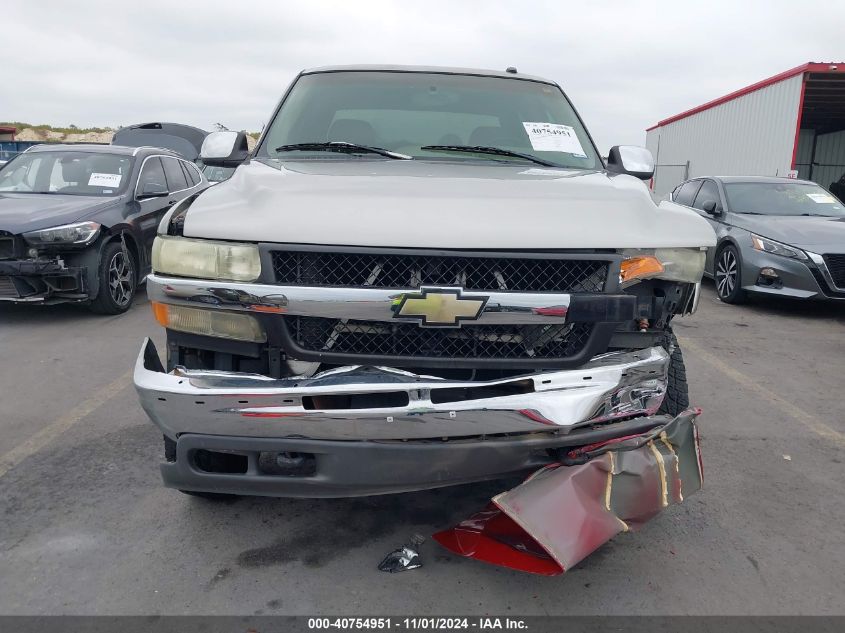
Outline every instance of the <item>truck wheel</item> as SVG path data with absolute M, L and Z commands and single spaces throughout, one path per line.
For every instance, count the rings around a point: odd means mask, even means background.
M 213 501 L 224 501 L 237 499 L 238 495 L 222 493 L 203 492 L 199 491 L 179 490 L 183 494 Z M 167 462 L 176 462 L 176 441 L 163 435 L 165 458 Z
M 112 315 L 124 313 L 129 309 L 136 293 L 137 285 L 136 267 L 132 254 L 118 241 L 112 241 L 105 245 L 98 265 L 99 290 L 97 295 L 91 303 L 89 308 L 95 313 Z
M 689 408 L 688 386 L 685 365 L 682 353 L 672 329 L 668 328 L 662 341 L 662 345 L 670 355 L 670 362 L 668 372 L 668 380 L 667 391 L 658 413 L 675 416 Z
M 726 245 L 717 252 L 714 267 L 714 278 L 718 297 L 721 301 L 731 304 L 740 304 L 746 300 L 746 293 L 742 288 L 742 264 L 738 250 L 732 245 Z

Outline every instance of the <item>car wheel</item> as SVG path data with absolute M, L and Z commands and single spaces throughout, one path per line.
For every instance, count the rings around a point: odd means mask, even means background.
M 741 260 L 737 248 L 732 245 L 728 245 L 719 250 L 716 257 L 714 269 L 714 277 L 717 294 L 720 300 L 726 303 L 735 304 L 744 302 L 746 298 L 746 293 L 742 288 Z
M 664 338 L 661 344 L 670 356 L 670 361 L 668 373 L 667 391 L 658 413 L 676 416 L 689 408 L 688 385 L 684 359 L 676 337 L 670 327 L 665 333 Z
M 133 256 L 120 242 L 113 241 L 106 244 L 101 255 L 98 272 L 99 276 L 99 290 L 97 295 L 90 305 L 92 311 L 102 314 L 119 314 L 127 311 L 131 305 L 137 290 L 137 282 L 136 267 Z

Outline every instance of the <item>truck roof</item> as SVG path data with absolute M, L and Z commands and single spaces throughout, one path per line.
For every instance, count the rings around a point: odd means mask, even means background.
M 558 84 L 551 80 L 518 72 L 514 73 L 503 70 L 494 70 L 456 67 L 434 66 L 402 65 L 363 65 L 336 65 L 319 67 L 303 70 L 301 74 L 310 74 L 336 72 L 391 72 L 424 73 L 484 76 L 533 81 L 554 85 Z

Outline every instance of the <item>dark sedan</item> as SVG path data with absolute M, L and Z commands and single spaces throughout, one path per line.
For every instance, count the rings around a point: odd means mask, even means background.
M 207 187 L 208 181 L 194 164 L 169 151 L 156 148 L 91 145 L 43 145 L 34 147 L 10 161 L 0 172 L 0 301 L 22 303 L 83 302 L 99 313 L 115 314 L 127 311 L 135 295 L 137 286 L 150 270 L 150 254 L 158 223 L 166 211 L 177 202 Z
M 719 178 L 698 178 L 682 183 L 670 194 L 673 201 L 692 208 L 708 220 L 716 231 L 718 244 L 708 251 L 705 274 L 714 278 L 719 299 L 728 303 L 740 303 L 750 292 L 804 299 L 845 299 L 845 206 L 837 197 L 813 182 L 793 179 L 762 177 L 723 177 Z

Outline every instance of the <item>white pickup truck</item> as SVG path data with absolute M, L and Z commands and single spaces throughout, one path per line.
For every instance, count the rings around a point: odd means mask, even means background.
M 549 465 L 583 465 L 621 440 L 643 446 L 677 424 L 692 425 L 683 359 L 671 329 L 672 319 L 695 310 L 707 247 L 715 245 L 714 232 L 700 216 L 671 202 L 654 203 L 644 183 L 654 169 L 647 149 L 613 146 L 605 163 L 571 103 L 556 82 L 519 73 L 446 68 L 350 66 L 302 71 L 288 88 L 253 151 L 248 153 L 243 133 L 219 132 L 207 136 L 201 157 L 205 164 L 237 168 L 230 179 L 176 204 L 160 224 L 147 286 L 156 319 L 167 329 L 166 361 L 162 362 L 151 340 L 144 343 L 134 377 L 142 406 L 164 435 L 165 455 L 161 470 L 166 486 L 201 495 L 239 494 L 314 497 L 350 496 L 410 491 L 521 474 Z

